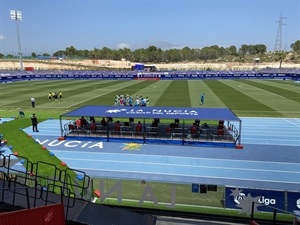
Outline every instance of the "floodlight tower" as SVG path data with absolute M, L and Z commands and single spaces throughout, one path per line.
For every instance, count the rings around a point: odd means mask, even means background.
M 282 26 L 287 25 L 283 23 L 283 19 L 287 19 L 284 17 L 282 17 L 282 13 L 281 12 L 279 20 L 275 22 L 278 23 L 278 28 L 276 40 L 275 45 L 274 52 L 278 51 L 282 51 Z
M 22 19 L 22 13 L 21 11 L 11 10 L 10 11 L 10 15 L 11 19 L 16 21 L 17 34 L 18 44 L 18 51 L 20 63 L 20 70 L 23 71 L 22 55 L 21 46 L 19 31 L 18 21 L 21 21 Z

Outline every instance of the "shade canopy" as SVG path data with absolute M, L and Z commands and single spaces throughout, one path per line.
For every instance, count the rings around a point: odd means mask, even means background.
M 220 120 L 237 121 L 241 120 L 228 108 L 197 108 L 175 107 L 136 107 L 114 106 L 103 106 L 91 105 L 89 106 L 85 106 L 61 115 L 61 117 L 79 117 L 83 116 L 106 117 L 129 118 L 150 118 L 173 119 L 187 119 L 212 120 Z

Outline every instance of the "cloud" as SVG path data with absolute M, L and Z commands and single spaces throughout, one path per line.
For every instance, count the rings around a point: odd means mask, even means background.
M 126 43 L 120 43 L 117 45 L 117 49 L 122 49 L 126 48 L 130 49 L 130 44 Z
M 174 44 L 169 42 L 161 41 L 155 41 L 157 42 L 153 42 L 148 45 L 151 46 L 156 46 L 157 48 L 161 48 L 162 50 L 175 49 L 173 48 L 177 49 L 180 49 L 184 47 L 177 44 Z
M 4 35 L 0 34 L 0 41 L 2 40 L 6 40 L 5 39 Z
M 142 44 L 130 43 L 132 44 L 126 43 L 119 43 L 116 48 L 118 49 L 122 49 L 127 48 L 133 50 L 143 48 L 148 48 L 150 46 L 154 46 L 163 50 L 174 49 L 181 49 L 186 46 L 177 45 L 179 44 L 174 44 L 169 42 L 161 41 L 155 41 L 157 42 L 152 42 L 148 44 Z

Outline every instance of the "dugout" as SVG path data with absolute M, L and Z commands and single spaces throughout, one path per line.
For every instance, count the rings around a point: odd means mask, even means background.
M 60 116 L 61 137 L 66 138 L 97 138 L 106 141 L 114 141 L 144 143 L 160 143 L 171 144 L 194 145 L 203 145 L 232 146 L 241 145 L 241 120 L 228 108 L 196 108 L 174 107 L 133 107 L 111 106 L 99 106 L 93 105 L 91 106 L 85 106 L 66 113 Z M 84 124 L 79 121 L 82 117 L 88 122 Z M 62 123 L 67 119 L 68 123 Z

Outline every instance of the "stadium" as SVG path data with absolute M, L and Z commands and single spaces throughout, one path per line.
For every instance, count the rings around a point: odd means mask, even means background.
M 124 224 L 128 223 L 157 224 L 164 220 L 164 216 L 170 216 L 196 219 L 195 224 L 200 224 L 200 220 L 216 218 L 234 224 L 270 224 L 277 218 L 276 224 L 292 223 L 299 207 L 296 200 L 300 199 L 299 164 L 299 110 L 300 104 L 299 93 L 300 69 L 286 69 L 278 70 L 270 69 L 239 71 L 207 71 L 203 70 L 165 71 L 50 71 L 4 71 L 0 72 L 1 100 L 1 170 L 3 189 L 1 197 L 3 202 L 29 209 L 52 205 L 62 220 L 71 220 L 80 224 L 94 224 L 106 215 L 120 214 L 118 220 L 112 216 L 106 219 L 106 223 Z M 103 118 L 109 119 L 107 112 L 113 113 L 111 123 L 122 122 L 121 130 L 114 130 L 113 126 L 103 130 L 95 128 L 95 133 L 89 126 L 82 129 L 70 128 L 78 118 L 84 116 L 90 125 L 93 116 L 97 123 Z M 116 106 L 114 102 L 116 95 L 149 97 L 149 106 Z M 133 122 L 134 128 L 138 120 L 143 121 L 144 130 L 137 134 L 131 126 L 123 129 L 125 122 Z M 40 133 L 32 132 L 30 116 L 33 112 L 38 116 Z M 168 137 L 166 131 L 170 124 L 176 123 L 178 118 L 180 132 L 172 131 Z M 62 92 L 62 99 L 48 101 L 48 92 Z M 191 126 L 199 120 L 200 131 L 192 139 Z M 162 129 L 147 128 L 154 119 L 159 119 L 159 125 Z M 222 134 L 218 134 L 218 129 L 206 129 L 219 126 L 223 120 L 224 129 Z M 196 117 L 178 114 L 190 110 L 197 113 Z M 170 112 L 172 108 L 173 112 L 167 115 L 149 113 L 158 110 Z M 35 97 L 36 103 L 34 109 L 30 102 L 31 97 Z M 205 100 L 202 105 L 199 96 L 205 92 Z M 95 210 L 100 213 L 94 216 L 90 212 Z M 235 117 L 225 117 L 228 111 Z M 131 110 L 144 110 L 134 114 Z M 215 117 L 213 111 L 205 110 L 217 109 Z M 232 140 L 233 146 L 226 145 Z M 124 114 L 127 109 L 132 114 Z M 65 213 L 59 214 L 63 208 Z

